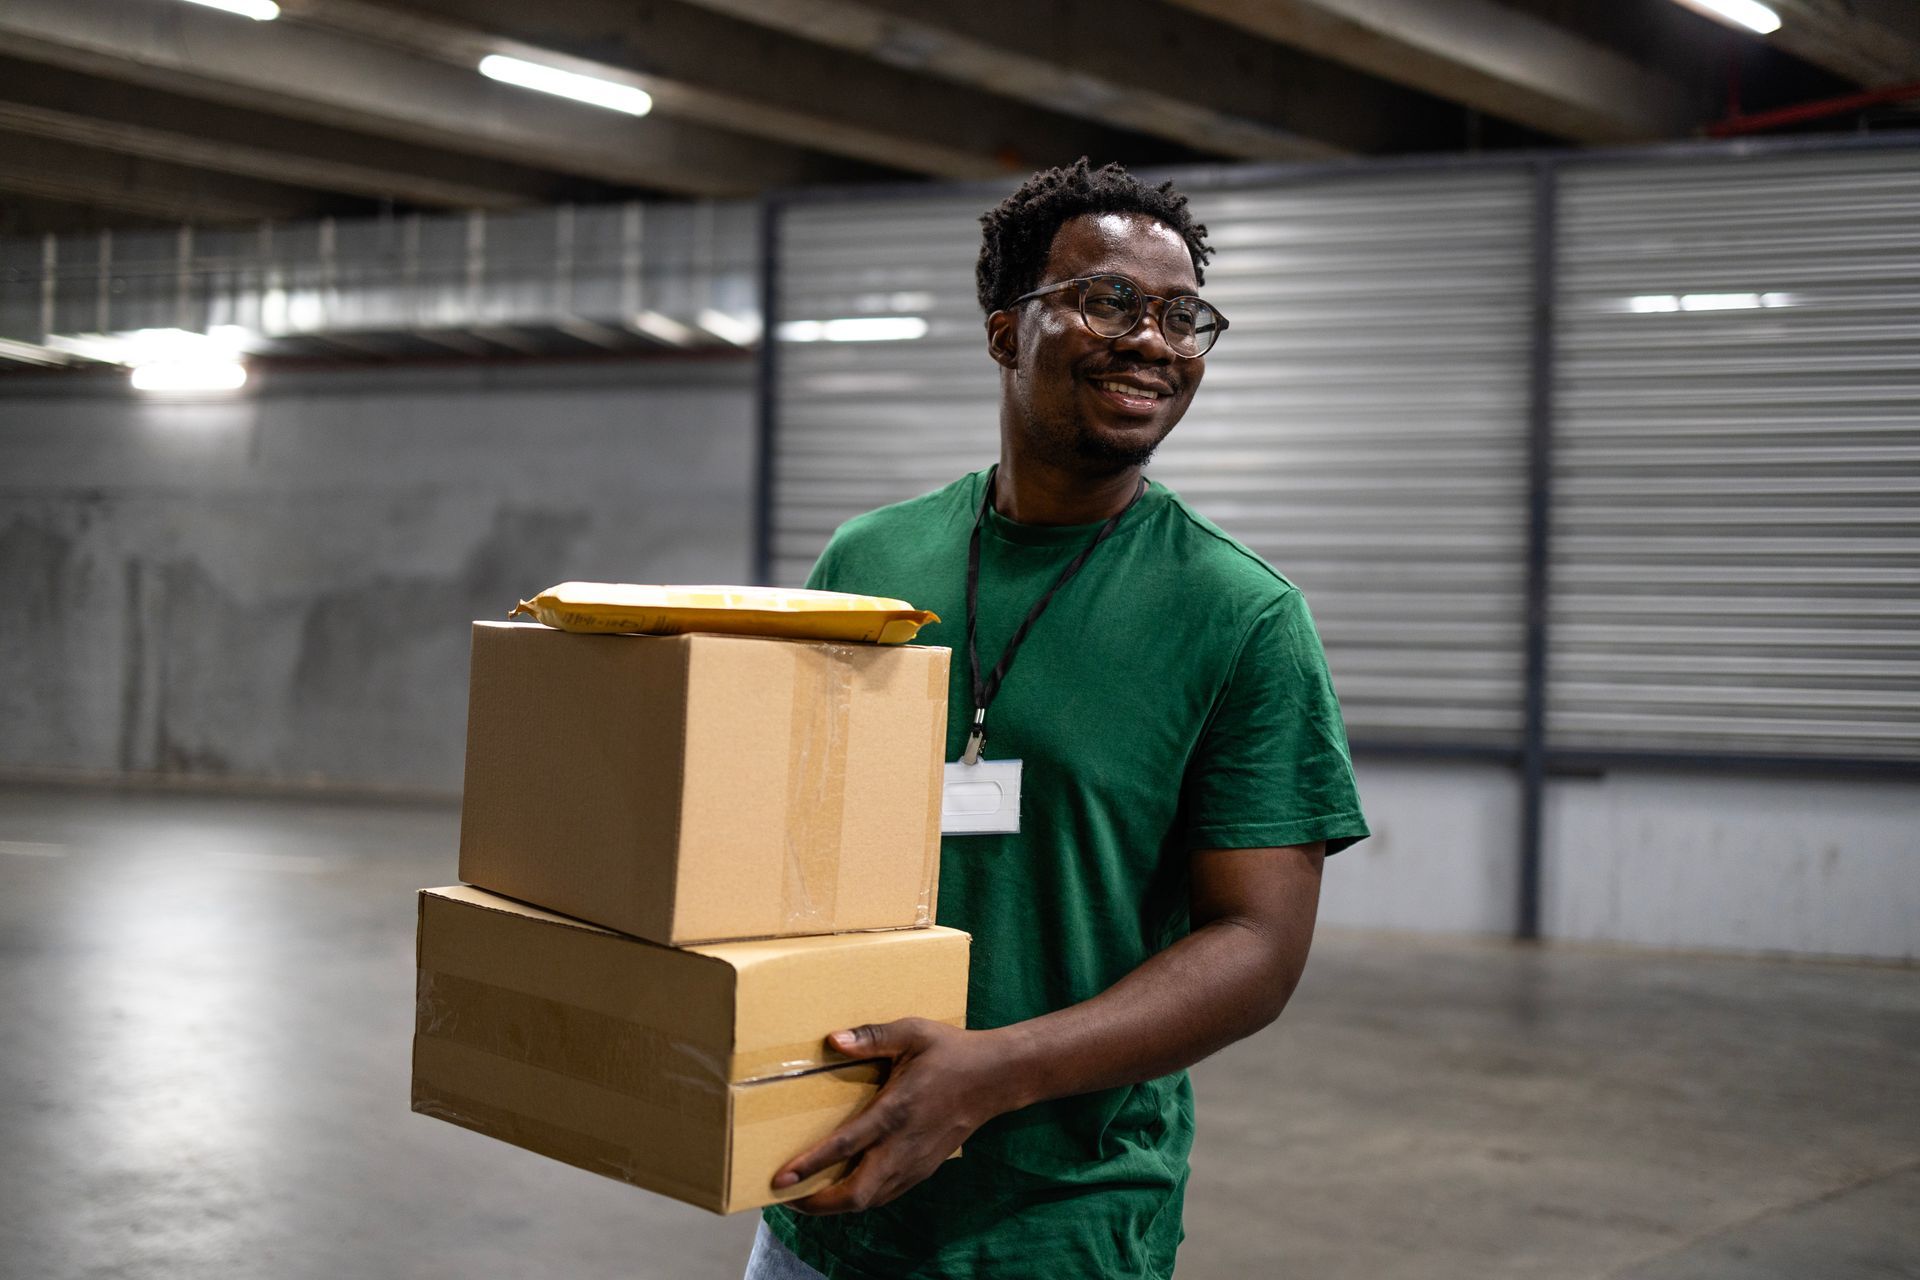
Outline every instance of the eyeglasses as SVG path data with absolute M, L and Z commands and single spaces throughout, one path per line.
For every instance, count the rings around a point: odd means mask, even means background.
M 1118 338 L 1131 332 L 1139 324 L 1149 302 L 1160 303 L 1159 327 L 1163 338 L 1174 353 L 1188 359 L 1204 356 L 1228 327 L 1227 318 L 1194 294 L 1167 298 L 1144 293 L 1132 280 L 1114 273 L 1060 281 L 1016 297 L 1009 306 L 1070 289 L 1079 289 L 1079 312 L 1088 329 L 1100 337 Z

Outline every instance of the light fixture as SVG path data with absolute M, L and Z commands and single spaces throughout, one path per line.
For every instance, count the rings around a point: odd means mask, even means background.
M 275 20 L 280 14 L 279 6 L 272 0 L 189 0 L 189 2 L 235 14 L 259 21 Z
M 644 116 L 651 110 L 652 100 L 649 94 L 634 86 L 499 54 L 491 54 L 481 59 L 477 69 L 490 78 L 522 87 L 560 96 L 637 116 Z
M 1678 0 L 1685 6 L 1726 23 L 1763 35 L 1772 33 L 1781 27 L 1783 21 L 1774 9 L 1756 0 Z
M 131 367 L 164 361 L 233 358 L 236 353 L 234 344 L 202 333 L 176 328 L 147 328 L 113 333 L 49 334 L 45 344 L 58 351 L 85 359 Z
M 1680 306 L 1683 311 L 1693 312 L 1759 309 L 1762 305 L 1761 296 L 1755 293 L 1718 293 L 1714 294 L 1689 294 L 1680 296 Z
M 144 392 L 196 392 L 237 390 L 247 382 L 247 371 L 240 357 L 253 340 L 252 332 L 241 326 L 219 325 L 207 334 L 178 328 L 151 328 L 115 333 L 48 335 L 44 343 L 57 353 L 130 368 L 132 387 Z
M 668 345 L 683 347 L 692 346 L 699 341 L 699 333 L 690 326 L 658 312 L 649 310 L 641 312 L 632 317 L 629 323 L 631 328 Z
M 787 342 L 852 342 L 913 340 L 925 337 L 929 331 L 928 321 L 919 316 L 886 316 L 882 317 L 839 318 L 824 321 L 806 320 L 785 322 L 779 326 L 778 337 Z
M 246 366 L 235 360 L 205 359 L 201 360 L 172 360 L 138 365 L 130 372 L 131 384 L 137 391 L 166 393 L 227 391 L 237 390 L 247 382 Z
M 761 332 L 761 323 L 757 317 L 736 315 L 713 308 L 702 309 L 696 318 L 696 323 L 708 332 L 735 346 L 746 347 L 758 342 Z
M 1626 298 L 1626 309 L 1637 314 L 1657 314 L 1683 312 L 1702 312 L 1782 308 L 1796 306 L 1795 295 L 1784 292 L 1739 292 L 1735 293 L 1701 293 L 1681 295 L 1639 295 Z

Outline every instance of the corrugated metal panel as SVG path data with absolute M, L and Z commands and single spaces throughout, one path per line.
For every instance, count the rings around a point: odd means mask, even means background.
M 1194 196 L 1219 253 L 1205 291 L 1233 319 L 1192 410 L 1154 462 L 1154 474 L 1297 581 L 1311 598 L 1356 738 L 1513 745 L 1520 731 L 1531 186 L 1518 170 L 1362 176 Z M 774 566 L 777 581 L 798 582 L 836 524 L 856 512 L 931 489 L 997 456 L 997 385 L 971 283 L 983 197 L 800 206 L 785 213 L 780 233 L 782 320 L 909 314 L 929 321 L 926 337 L 908 342 L 781 342 L 775 463 Z
M 991 198 L 976 196 L 798 205 L 779 213 L 779 317 L 784 335 L 792 324 L 852 318 L 923 319 L 929 328 L 922 339 L 882 341 L 779 341 L 776 430 L 773 464 L 776 490 L 771 568 L 776 583 L 800 583 L 836 525 L 855 514 L 935 488 L 996 457 L 998 378 L 984 351 L 982 316 L 974 300 L 973 268 L 979 242 L 978 217 Z
M 1899 150 L 1675 165 L 1566 167 L 1562 171 L 1553 594 L 1550 637 L 1549 738 L 1551 746 L 1920 759 L 1920 152 Z

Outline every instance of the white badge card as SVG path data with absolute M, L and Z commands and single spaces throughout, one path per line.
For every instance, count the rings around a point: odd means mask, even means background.
M 981 760 L 973 764 L 950 762 L 945 764 L 941 829 L 943 834 L 1015 834 L 1020 830 L 1021 779 L 1022 764 L 1020 760 Z

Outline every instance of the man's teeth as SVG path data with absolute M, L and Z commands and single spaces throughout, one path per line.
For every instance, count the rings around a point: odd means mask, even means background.
M 1154 390 L 1136 387 L 1131 385 L 1109 380 L 1096 381 L 1096 385 L 1111 392 L 1125 396 L 1150 400 L 1156 400 L 1161 393 Z

